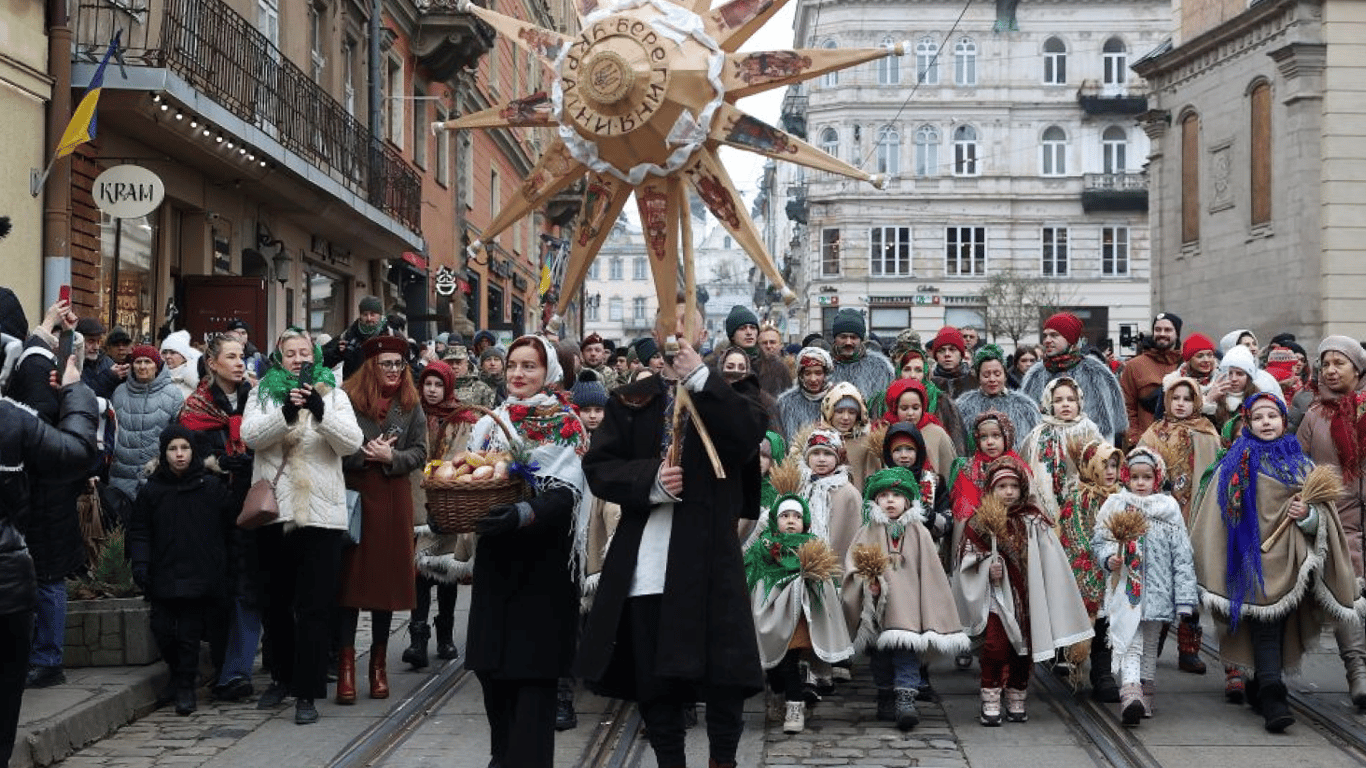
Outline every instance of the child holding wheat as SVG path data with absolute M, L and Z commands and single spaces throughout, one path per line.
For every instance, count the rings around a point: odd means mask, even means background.
M 1092 541 L 1095 559 L 1109 575 L 1103 608 L 1108 616 L 1108 641 L 1113 655 L 1112 672 L 1119 674 L 1121 721 L 1127 727 L 1137 726 L 1143 717 L 1151 717 L 1159 634 L 1167 622 L 1194 614 L 1197 592 L 1191 545 L 1177 501 L 1160 490 L 1166 465 L 1154 450 L 1141 446 L 1129 452 L 1121 477 L 1127 487 L 1109 497 L 1097 515 Z
M 1341 491 L 1341 479 L 1331 466 L 1314 466 L 1293 436 L 1286 434 L 1286 407 L 1277 395 L 1259 392 L 1243 401 L 1241 434 L 1216 466 L 1213 482 L 1200 490 L 1192 523 L 1192 542 L 1202 604 L 1213 612 L 1219 624 L 1220 654 L 1225 663 L 1256 674 L 1247 686 L 1247 698 L 1263 717 L 1266 730 L 1279 733 L 1294 722 L 1287 705 L 1283 671 L 1297 669 L 1304 652 L 1316 642 L 1325 619 L 1359 625 L 1366 606 L 1359 593 L 1344 533 L 1334 503 Z

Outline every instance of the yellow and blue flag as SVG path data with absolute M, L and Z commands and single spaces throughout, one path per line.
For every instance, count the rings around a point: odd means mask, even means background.
M 56 151 L 56 158 L 68 156 L 80 145 L 96 138 L 97 120 L 96 108 L 102 88 L 106 66 L 119 49 L 122 30 L 118 30 L 115 35 L 96 70 L 83 97 L 75 109 L 71 119 L 62 136 Z

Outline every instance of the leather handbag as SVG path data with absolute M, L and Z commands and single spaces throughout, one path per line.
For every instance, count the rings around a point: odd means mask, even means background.
M 288 452 L 282 457 L 279 469 L 272 480 L 262 478 L 253 483 L 247 494 L 241 511 L 236 522 L 237 526 L 245 530 L 252 530 L 273 522 L 279 519 L 279 507 L 275 491 L 275 487 L 283 473 Z
M 345 491 L 348 514 L 348 528 L 344 540 L 347 545 L 354 546 L 361 542 L 363 508 L 360 491 L 348 489 Z

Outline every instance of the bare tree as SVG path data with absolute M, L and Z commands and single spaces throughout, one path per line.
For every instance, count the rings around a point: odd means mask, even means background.
M 1024 275 L 1009 269 L 991 274 L 979 295 L 984 307 L 983 313 L 985 329 L 994 339 L 1008 337 L 1014 347 L 1018 347 L 1023 337 L 1038 332 L 1044 319 L 1073 301 L 1075 289 L 1062 280 Z

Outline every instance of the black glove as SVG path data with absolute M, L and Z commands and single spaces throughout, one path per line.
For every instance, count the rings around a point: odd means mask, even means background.
M 506 534 L 514 531 L 521 526 L 521 514 L 516 504 L 506 504 L 492 507 L 488 511 L 485 516 L 477 521 L 475 530 L 477 534 L 489 536 Z
M 294 405 L 287 393 L 282 408 L 282 412 L 287 423 L 292 424 L 297 420 L 300 406 Z
M 316 389 L 311 392 L 304 405 L 313 415 L 316 421 L 322 421 L 324 410 L 324 403 L 321 395 Z

